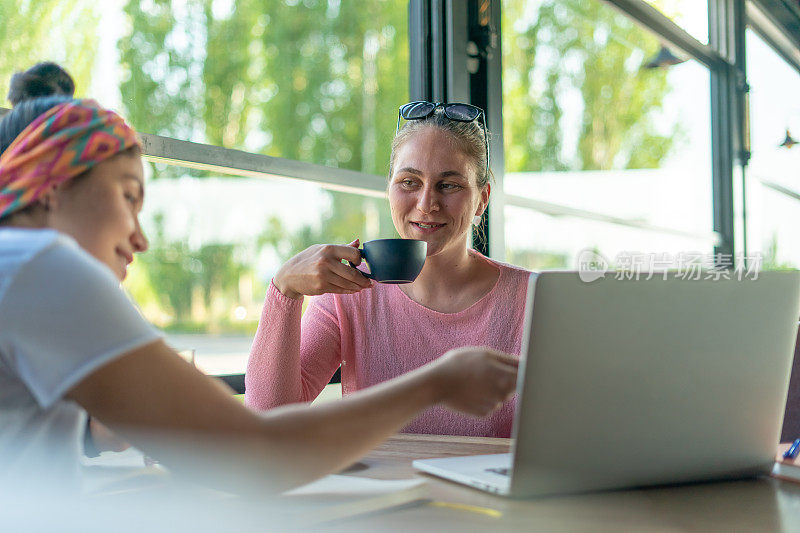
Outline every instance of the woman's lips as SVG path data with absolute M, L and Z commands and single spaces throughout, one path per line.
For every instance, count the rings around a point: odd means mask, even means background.
M 418 230 L 424 233 L 432 233 L 440 229 L 446 225 L 443 223 L 437 223 L 429 222 L 431 223 L 419 222 L 411 222 L 411 225 L 415 227 Z
M 120 250 L 117 250 L 117 254 L 121 261 L 121 272 L 123 279 L 127 273 L 127 268 L 133 260 L 133 255 Z
M 125 262 L 126 266 L 132 262 L 134 257 L 130 254 L 126 253 L 122 251 L 117 251 L 117 253 Z

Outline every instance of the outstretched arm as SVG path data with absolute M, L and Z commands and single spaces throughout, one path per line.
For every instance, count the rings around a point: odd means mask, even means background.
M 421 410 L 438 403 L 475 415 L 486 415 L 513 392 L 516 378 L 516 358 L 482 349 L 463 349 L 450 352 L 436 361 L 415 371 L 336 402 L 312 408 L 298 405 L 282 407 L 259 415 L 242 406 L 222 383 L 205 376 L 175 355 L 163 342 L 157 341 L 127 354 L 99 368 L 71 390 L 68 396 L 119 434 L 165 464 L 178 474 L 230 490 L 255 491 L 281 491 L 304 483 L 347 466 L 406 424 Z

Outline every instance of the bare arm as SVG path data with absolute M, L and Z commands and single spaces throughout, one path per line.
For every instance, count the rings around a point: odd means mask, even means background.
M 319 407 L 288 406 L 259 415 L 243 407 L 220 382 L 203 375 L 178 357 L 163 342 L 159 341 L 124 355 L 95 371 L 71 390 L 67 396 L 119 434 L 168 466 L 177 474 L 227 489 L 280 491 L 309 481 L 347 466 L 402 427 L 424 408 L 442 402 L 455 409 L 483 416 L 491 411 L 513 391 L 516 373 L 515 358 L 480 349 L 455 350 L 430 365 L 337 402 Z

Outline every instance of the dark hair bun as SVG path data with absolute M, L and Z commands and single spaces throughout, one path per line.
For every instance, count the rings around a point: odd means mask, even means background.
M 60 95 L 72 97 L 75 90 L 74 82 L 70 75 L 60 66 L 52 62 L 41 62 L 24 72 L 18 72 L 12 76 L 8 98 L 14 107 L 24 101 L 42 97 Z

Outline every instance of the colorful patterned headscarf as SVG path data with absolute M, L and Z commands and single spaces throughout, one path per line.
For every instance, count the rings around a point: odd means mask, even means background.
M 0 218 L 29 205 L 46 193 L 54 186 L 80 175 L 95 165 L 131 147 L 139 144 L 134 131 L 114 112 L 103 108 L 93 100 L 74 100 L 56 106 L 35 119 L 0 156 Z

